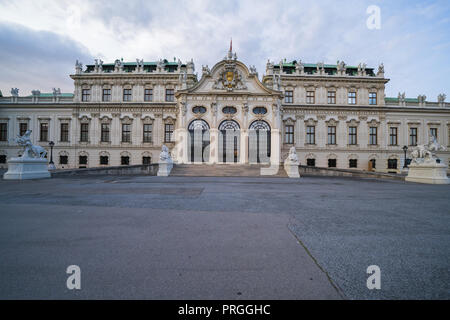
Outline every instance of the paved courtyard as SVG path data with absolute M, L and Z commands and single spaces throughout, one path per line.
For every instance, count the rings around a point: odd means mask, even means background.
M 305 177 L 298 180 L 283 178 L 214 178 L 131 176 L 90 176 L 27 181 L 0 181 L 0 299 L 21 298 L 64 298 L 236 299 L 359 299 L 450 298 L 450 186 L 423 185 L 396 181 L 314 177 Z M 77 264 L 81 269 L 81 291 L 66 289 L 66 267 Z M 368 290 L 366 269 L 370 265 L 378 265 L 381 270 L 381 290 Z

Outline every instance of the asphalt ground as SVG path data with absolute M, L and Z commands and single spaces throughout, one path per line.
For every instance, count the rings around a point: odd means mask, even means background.
M 127 176 L 88 176 L 25 181 L 0 181 L 0 299 L 11 299 L 230 299 L 450 299 L 450 186 L 417 184 L 386 180 L 324 177 L 280 178 L 222 178 Z M 66 286 L 66 267 L 77 264 L 81 270 L 81 290 L 68 290 Z M 366 285 L 368 265 L 378 265 L 381 271 L 381 290 L 369 290 Z

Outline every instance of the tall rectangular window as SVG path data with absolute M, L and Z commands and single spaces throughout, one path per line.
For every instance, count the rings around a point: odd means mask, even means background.
M 372 145 L 377 145 L 377 127 L 370 127 L 369 130 L 369 144 Z
M 129 124 L 122 124 L 122 142 L 127 142 L 127 143 L 131 142 L 131 125 Z
M 315 159 L 307 159 L 307 166 L 310 166 L 315 167 Z
M 356 92 L 348 92 L 348 104 L 356 104 Z
M 336 143 L 336 126 L 328 126 L 328 144 L 333 145 L 337 144 Z
M 357 159 L 349 159 L 349 168 L 357 168 Z
M 131 101 L 132 95 L 132 90 L 130 89 L 123 89 L 123 101 Z
M 102 101 L 107 102 L 111 101 L 111 89 L 103 89 L 102 100 Z
M 356 145 L 357 143 L 357 127 L 349 127 L 349 140 L 348 144 L 351 145 Z
M 285 91 L 285 103 L 293 103 L 293 91 L 289 90 Z
M 146 143 L 151 143 L 152 141 L 152 124 L 144 124 L 143 127 L 143 142 Z
M 172 124 L 165 124 L 165 137 L 164 141 L 167 142 L 173 142 L 173 135 L 174 125 Z
M 68 156 L 66 155 L 60 155 L 59 158 L 59 164 L 62 165 L 67 165 L 68 163 Z
M 28 123 L 20 123 L 19 126 L 19 132 L 20 136 L 24 135 L 28 129 Z
M 392 146 L 397 146 L 398 144 L 398 128 L 396 127 L 390 127 L 389 132 L 389 144 Z
M 328 91 L 327 97 L 328 99 L 328 104 L 335 104 L 336 102 L 336 92 L 334 91 Z
M 410 137 L 409 142 L 410 146 L 417 146 L 417 128 L 410 128 Z
M 328 167 L 331 168 L 335 168 L 337 164 L 337 163 L 336 159 L 328 159 Z
M 370 92 L 369 95 L 369 105 L 376 105 L 377 103 L 377 93 L 375 92 Z
M 388 159 L 388 169 L 397 169 L 397 159 Z
M 87 123 L 81 123 L 80 130 L 80 142 L 88 142 L 89 138 L 89 124 Z
M 40 141 L 46 142 L 47 140 L 48 142 L 48 123 L 41 123 L 40 126 Z
M 101 126 L 101 142 L 109 142 L 110 140 L 110 127 L 108 123 L 102 123 Z
M 8 137 L 7 130 L 8 132 L 7 123 L 0 123 L 0 141 L 7 141 Z
M 315 126 L 307 126 L 307 130 L 306 143 L 309 144 L 315 144 Z
M 100 164 L 103 165 L 108 165 L 109 161 L 109 157 L 107 156 L 100 156 Z
M 315 91 L 307 91 L 306 96 L 306 103 L 310 104 L 314 104 L 315 102 Z
M 294 142 L 294 126 L 292 125 L 286 125 L 285 128 L 285 143 L 288 144 L 293 144 Z
M 79 158 L 79 164 L 82 165 L 87 165 L 87 160 L 88 160 L 87 156 L 83 155 L 80 155 Z
M 142 160 L 143 165 L 147 165 L 151 164 L 151 157 L 149 156 L 144 156 L 143 155 Z
M 60 141 L 63 142 L 68 142 L 69 140 L 69 124 L 67 123 L 61 123 L 60 126 Z
M 174 89 L 166 89 L 165 101 L 169 102 L 173 102 L 174 100 Z
M 85 102 L 90 101 L 90 89 L 82 89 L 82 101 Z
M 144 101 L 153 101 L 153 90 L 151 89 L 145 89 L 144 92 Z
M 434 136 L 437 140 L 438 136 L 438 129 L 436 128 L 430 128 L 430 136 Z

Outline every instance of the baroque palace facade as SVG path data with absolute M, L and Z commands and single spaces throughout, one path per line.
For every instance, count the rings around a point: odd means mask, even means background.
M 14 139 L 31 129 L 33 142 L 49 149 L 49 142 L 54 141 L 53 159 L 57 168 L 70 168 L 145 164 L 157 162 L 163 143 L 169 148 L 175 163 L 205 162 L 210 163 L 243 163 L 266 162 L 277 164 L 285 159 L 290 147 L 295 147 L 302 165 L 396 172 L 402 169 L 405 160 L 403 147 L 427 143 L 431 134 L 443 145 L 450 147 L 450 104 L 445 102 L 445 94 L 438 95 L 438 102 L 426 101 L 426 96 L 411 99 L 400 93 L 397 98 L 385 98 L 385 85 L 390 80 L 384 77 L 384 65 L 379 66 L 377 72 L 364 64 L 349 66 L 339 60 L 335 66 L 322 63 L 307 64 L 300 61 L 272 63 L 268 61 L 265 74 L 260 81 L 254 67 L 247 68 L 230 49 L 226 56 L 211 69 L 207 66 L 202 67 L 201 79 L 197 79 L 193 61 L 185 63 L 162 60 L 155 62 L 136 61 L 129 63 L 117 60 L 112 64 L 105 64 L 100 60 L 84 68 L 77 60 L 73 76 L 75 89 L 73 94 L 66 94 L 55 88 L 52 93 L 42 93 L 34 89 L 31 96 L 19 96 L 18 89 L 13 88 L 10 96 L 0 96 L 0 166 L 6 167 L 8 158 L 17 156 L 20 150 Z M 438 152 L 439 159 L 449 165 L 450 151 Z M 201 151 L 200 157 L 195 156 L 197 149 Z

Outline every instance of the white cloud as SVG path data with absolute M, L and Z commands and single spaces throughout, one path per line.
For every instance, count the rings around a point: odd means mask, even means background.
M 83 45 L 92 57 L 100 57 L 107 62 L 122 57 L 130 62 L 139 57 L 149 61 L 164 57 L 170 60 L 174 57 L 180 58 L 184 61 L 194 58 L 198 71 L 202 64 L 213 65 L 225 55 L 230 37 L 233 37 L 233 45 L 240 59 L 246 63 L 256 65 L 261 76 L 265 70 L 265 64 L 268 58 L 277 62 L 282 58 L 302 60 L 308 62 L 323 61 L 333 63 L 339 59 L 353 65 L 363 61 L 374 67 L 384 61 L 387 74 L 392 79 L 387 88 L 388 95 L 395 95 L 399 91 L 406 91 L 408 96 L 417 96 L 420 92 L 432 97 L 445 90 L 450 94 L 445 79 L 449 71 L 446 54 L 450 42 L 448 13 L 450 5 L 444 1 L 427 4 L 406 2 L 374 1 L 266 1 L 208 1 L 204 0 L 182 1 L 99 1 L 76 0 L 0 1 L 0 22 L 18 24 L 35 31 L 48 31 Z M 366 25 L 366 7 L 375 3 L 381 7 L 382 23 L 381 30 L 367 30 Z

